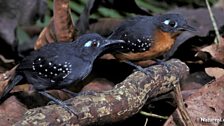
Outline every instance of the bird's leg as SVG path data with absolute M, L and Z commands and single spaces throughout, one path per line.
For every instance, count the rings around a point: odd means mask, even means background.
M 166 64 L 165 61 L 166 60 L 157 59 L 152 59 L 157 63 L 155 64 L 164 65 Z
M 79 95 L 79 93 L 76 93 L 64 88 L 65 89 L 61 89 L 62 91 L 66 93 L 72 95 L 70 96 L 75 97 Z
M 130 61 L 123 61 L 129 65 L 134 67 L 138 70 L 146 74 L 147 75 L 149 75 L 152 79 L 153 77 L 151 73 L 154 71 L 146 70 L 140 66 L 135 64 Z
M 170 72 L 170 65 L 166 63 L 165 64 L 165 60 L 155 59 L 153 60 L 157 63 L 155 64 L 164 65 L 166 68 L 167 66 L 167 68 Z
M 72 108 L 68 106 L 69 105 L 60 100 L 52 96 L 45 91 L 40 91 L 37 93 L 39 93 L 53 101 L 55 103 L 59 105 L 69 112 L 74 114 L 76 117 L 78 112 L 76 111 Z
M 92 95 L 96 96 L 97 92 L 95 91 L 89 90 L 87 91 L 80 91 L 82 92 L 78 93 L 79 97 L 81 95 L 85 95 L 83 96 L 88 95 Z
M 84 95 L 96 95 L 97 92 L 93 91 L 84 91 L 77 93 L 75 93 L 67 89 L 62 89 L 63 92 L 64 90 L 64 92 L 69 94 L 73 96 L 74 97 Z

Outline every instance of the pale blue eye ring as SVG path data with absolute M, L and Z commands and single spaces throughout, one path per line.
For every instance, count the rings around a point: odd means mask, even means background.
M 166 25 L 169 25 L 170 21 L 171 20 L 166 20 L 162 22 Z
M 89 41 L 87 41 L 84 45 L 84 47 L 99 47 L 100 45 L 99 41 L 91 40 Z
M 87 41 L 84 45 L 84 47 L 91 47 L 93 41 L 89 40 L 91 41 Z

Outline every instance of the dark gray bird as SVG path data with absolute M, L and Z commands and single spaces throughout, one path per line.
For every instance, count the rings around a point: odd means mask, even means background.
M 10 80 L 8 85 L 5 88 L 0 98 L 1 102 L 6 95 L 12 90 L 14 86 L 24 79 L 28 80 L 28 83 L 32 84 L 35 90 L 44 95 L 63 107 L 67 110 L 75 114 L 76 112 L 71 109 L 71 108 L 61 101 L 55 98 L 48 94 L 45 90 L 50 89 L 60 89 L 72 84 L 78 84 L 82 80 L 86 78 L 91 71 L 95 60 L 100 54 L 108 49 L 116 47 L 117 44 L 125 43 L 121 40 L 108 40 L 104 38 L 97 34 L 93 33 L 94 34 L 87 34 L 83 35 L 73 42 L 61 43 L 55 43 L 49 44 L 43 47 L 38 50 L 33 52 L 28 56 L 23 59 L 16 69 L 15 76 Z

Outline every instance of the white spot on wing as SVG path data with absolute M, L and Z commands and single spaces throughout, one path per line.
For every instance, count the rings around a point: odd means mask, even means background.
M 34 65 L 32 66 L 33 70 L 35 70 L 35 66 Z

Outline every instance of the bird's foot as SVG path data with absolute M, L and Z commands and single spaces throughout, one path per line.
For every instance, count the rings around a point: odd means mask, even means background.
M 154 77 L 152 75 L 153 71 L 149 70 L 147 70 L 138 65 L 135 64 L 129 61 L 125 61 L 125 63 L 127 63 L 129 65 L 134 67 L 138 70 L 146 74 L 147 75 L 148 75 L 152 78 Z
M 67 89 L 62 89 L 63 92 L 64 90 L 64 92 L 69 94 L 73 96 L 74 97 L 84 95 L 96 95 L 97 92 L 93 91 L 89 90 L 91 91 L 84 91 L 77 93 L 71 91 Z
M 72 96 L 73 97 L 79 96 L 77 95 L 80 93 L 76 93 L 64 88 L 65 89 L 61 89 L 62 91 Z
M 80 91 L 82 92 L 78 93 L 78 96 L 85 95 L 83 96 L 90 95 L 96 96 L 97 92 L 95 91 L 90 90 L 86 91 Z
M 70 105 L 52 96 L 45 91 L 39 91 L 39 93 L 53 101 L 56 105 L 57 104 L 62 107 L 67 111 L 73 114 L 78 117 L 77 114 L 78 116 L 78 112 L 74 109 L 70 107 Z
M 156 64 L 165 66 L 168 70 L 169 72 L 170 70 L 171 65 L 166 63 L 164 60 L 156 59 L 155 58 Z

